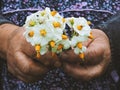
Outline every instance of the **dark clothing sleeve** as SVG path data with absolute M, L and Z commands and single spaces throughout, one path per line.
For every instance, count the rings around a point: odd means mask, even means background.
M 1 15 L 0 16 L 0 25 L 6 23 L 12 23 L 12 22 L 6 19 Z
M 119 75 L 120 75 L 120 12 L 118 12 L 118 13 L 109 19 L 108 21 L 97 26 L 96 28 L 103 30 L 107 35 L 109 37 L 111 49 L 112 57 L 112 62 L 114 66 L 117 70 Z

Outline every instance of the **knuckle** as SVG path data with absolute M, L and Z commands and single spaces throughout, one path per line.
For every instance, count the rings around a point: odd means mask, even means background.
M 42 68 L 41 67 L 40 72 L 41 75 L 46 73 L 48 71 L 46 67 L 45 69 Z
M 30 73 L 30 69 L 27 67 L 22 67 L 22 72 L 25 74 L 29 74 Z

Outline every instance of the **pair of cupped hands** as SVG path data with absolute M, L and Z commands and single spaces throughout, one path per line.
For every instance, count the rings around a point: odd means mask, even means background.
M 37 81 L 43 78 L 46 73 L 50 70 L 56 68 L 62 68 L 64 72 L 73 77 L 76 79 L 83 80 L 87 81 L 97 77 L 104 73 L 110 61 L 111 52 L 110 51 L 109 39 L 103 31 L 97 29 L 93 29 L 92 32 L 94 38 L 95 39 L 86 41 L 84 44 L 87 48 L 87 52 L 86 50 L 85 55 L 84 61 L 80 59 L 81 58 L 77 55 L 73 53 L 75 52 L 72 50 L 65 51 L 63 52 L 58 56 L 56 55 L 52 56 L 51 53 L 52 52 L 49 52 L 39 58 L 40 59 L 36 58 L 36 52 L 33 46 L 25 40 L 25 38 L 23 35 L 23 34 L 25 30 L 23 27 L 19 27 L 11 33 L 7 42 L 8 43 L 7 46 L 7 64 L 9 72 L 11 73 L 18 78 L 26 82 L 32 82 Z

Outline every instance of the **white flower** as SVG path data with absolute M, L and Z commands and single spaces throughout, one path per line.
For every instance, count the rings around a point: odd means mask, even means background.
M 85 46 L 84 47 L 82 43 L 88 39 L 88 37 L 82 36 L 74 36 L 71 41 L 72 49 L 73 49 L 75 54 L 80 55 L 78 56 L 82 59 L 84 59 L 84 52 L 86 51 L 86 47 Z
M 79 54 L 84 53 L 86 51 L 86 47 L 84 45 L 81 49 L 77 47 L 74 48 L 74 53 L 78 55 Z
M 71 43 L 68 37 L 69 36 L 63 35 L 62 36 L 62 41 L 61 39 L 60 44 L 64 45 L 63 46 L 63 49 L 69 49 L 71 47 Z
M 43 55 L 46 53 L 47 53 L 48 49 L 46 44 L 45 46 L 42 46 L 40 50 L 40 54 Z
M 52 30 L 50 30 L 52 29 L 47 26 L 49 25 L 43 24 L 45 25 L 40 25 L 36 27 L 37 37 L 38 35 L 40 45 L 43 46 L 49 43 L 49 41 L 50 41 L 54 38 L 54 34 Z
M 68 17 L 70 18 L 66 18 L 66 22 L 69 27 L 72 28 L 73 28 L 75 18 L 73 17 Z
M 34 46 L 36 45 L 34 44 L 39 44 L 39 39 L 36 31 L 34 27 L 25 27 L 26 31 L 25 30 L 24 35 L 27 41 L 29 42 Z
M 83 36 L 89 36 L 89 34 L 91 31 L 91 29 L 89 25 L 88 24 L 86 19 L 82 17 L 78 17 L 80 18 L 75 18 L 74 21 L 73 28 L 75 31 L 76 32 L 80 35 Z
M 26 19 L 24 26 L 26 30 L 24 33 L 25 39 L 26 37 L 27 42 L 32 43 L 30 44 L 34 46 L 37 53 L 37 57 L 40 57 L 40 55 L 44 55 L 48 50 L 52 52 L 53 53 L 59 53 L 70 48 L 70 47 L 75 50 L 73 51 L 80 56 L 82 58 L 84 58 L 84 54 L 83 54 L 86 50 L 86 48 L 82 43 L 90 38 L 92 39 L 93 37 L 91 31 L 91 29 L 86 19 L 82 17 L 77 18 L 73 17 L 65 18 L 63 17 L 56 11 L 55 10 L 51 11 L 50 8 L 45 8 L 45 10 L 39 11 L 33 14 L 29 15 Z M 65 33 L 66 23 L 70 28 L 70 30 L 74 30 L 72 32 L 72 37 L 70 40 Z
M 57 11 L 53 10 L 54 11 L 50 11 L 49 14 L 49 18 L 59 18 L 57 19 L 63 18 Z
M 59 53 L 63 51 L 64 50 L 66 50 L 70 48 L 71 46 L 69 38 L 65 35 L 60 36 L 62 37 L 62 40 L 58 41 L 54 47 L 52 48 L 52 52 Z
M 84 58 L 84 54 L 83 54 L 86 50 L 86 49 L 85 45 L 84 47 L 82 43 L 88 39 L 88 37 L 82 36 L 73 36 L 72 40 L 71 41 L 71 46 L 73 50 L 74 48 L 74 53 L 77 54 L 79 54 L 80 58 L 84 59 L 82 58 Z
M 53 47 L 51 51 L 54 53 L 60 54 L 58 53 L 62 52 L 63 48 L 63 45 L 58 43 L 54 46 L 56 47 Z
M 41 45 L 40 44 L 36 44 L 35 47 L 35 51 L 36 49 L 37 55 L 36 54 L 37 58 L 40 58 L 40 56 L 45 54 L 45 52 L 46 54 L 48 50 L 47 45 L 41 47 Z
M 47 20 L 50 18 L 50 12 L 51 12 L 49 8 L 45 8 L 45 10 L 36 12 L 35 14 L 37 18 L 39 24 L 44 24 L 46 21 Z
M 74 47 L 75 47 L 78 42 L 83 42 L 87 40 L 88 38 L 89 37 L 81 36 L 73 36 L 71 40 L 71 46 Z
M 63 46 L 63 49 L 69 49 L 71 45 L 70 42 L 70 40 L 68 39 L 64 40 L 60 40 L 62 41 L 60 42 Z
M 67 24 L 70 28 L 74 28 L 72 29 L 80 35 L 83 36 L 89 36 L 89 34 L 91 30 L 90 26 L 88 24 L 87 20 L 83 17 L 76 18 L 74 17 L 70 17 L 72 18 L 67 18 L 66 20 Z
M 62 39 L 61 36 L 62 35 L 64 30 L 65 30 L 65 23 L 61 20 L 63 19 L 54 18 L 50 18 L 52 19 L 46 21 L 50 24 L 49 27 L 50 28 L 53 30 L 55 37 L 61 40 Z
M 51 12 L 49 8 L 44 9 L 46 10 L 39 11 L 35 13 L 28 16 L 27 17 L 25 23 L 24 27 L 25 26 L 26 27 L 30 27 L 34 26 L 38 24 L 38 25 L 41 24 L 45 23 L 46 21 L 47 20 L 48 20 L 50 16 L 50 12 Z
M 24 26 L 27 27 L 32 27 L 36 25 L 37 23 L 37 19 L 36 15 L 32 14 L 29 16 L 27 16 Z

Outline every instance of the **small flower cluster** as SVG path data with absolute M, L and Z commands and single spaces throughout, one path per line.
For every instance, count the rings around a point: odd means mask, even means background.
M 37 53 L 37 57 L 40 58 L 41 55 L 43 55 L 49 51 L 53 52 L 52 53 L 53 56 L 55 53 L 58 54 L 63 51 L 71 48 L 72 49 L 73 49 L 75 53 L 80 55 L 80 58 L 84 58 L 84 52 L 86 51 L 86 47 L 82 45 L 83 42 L 87 40 L 89 39 L 87 38 L 93 38 L 92 34 L 91 33 L 91 29 L 89 25 L 89 23 L 85 18 L 81 17 L 77 18 L 73 17 L 65 18 L 60 15 L 57 11 L 52 11 L 48 8 L 44 9 L 46 10 L 35 12 L 37 13 L 32 14 L 29 16 L 28 16 L 24 25 L 24 26 L 26 30 L 24 34 L 25 37 L 27 41 L 31 43 L 34 46 Z M 72 30 L 72 36 L 70 39 L 66 34 L 66 25 L 69 26 L 70 30 Z

